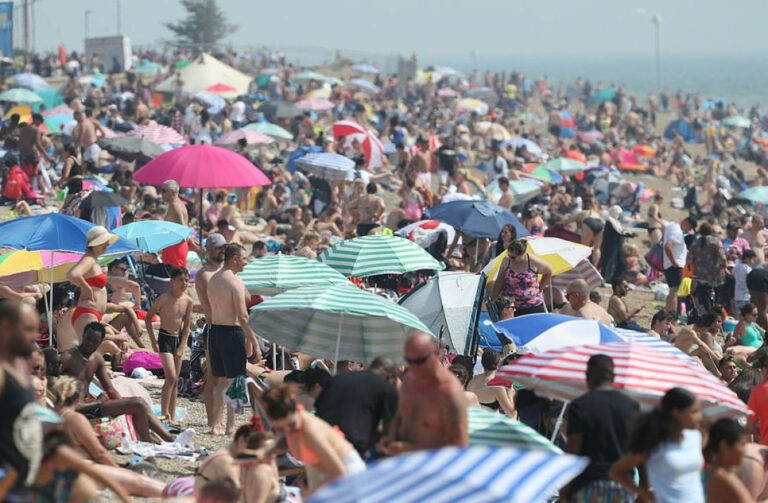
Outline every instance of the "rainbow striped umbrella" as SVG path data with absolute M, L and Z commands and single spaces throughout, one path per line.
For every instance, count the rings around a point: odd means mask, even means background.
M 21 250 L 10 252 L 0 256 L 0 278 L 26 273 L 36 273 L 41 282 L 51 282 L 51 270 L 53 267 L 53 278 L 54 282 L 66 281 L 66 275 L 69 270 L 80 258 L 82 254 L 66 252 L 34 251 Z

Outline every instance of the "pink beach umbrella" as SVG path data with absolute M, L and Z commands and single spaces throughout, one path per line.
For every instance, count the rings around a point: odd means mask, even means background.
M 126 136 L 139 136 L 159 145 L 166 144 L 174 145 L 187 144 L 186 139 L 179 133 L 175 130 L 169 127 L 156 124 L 148 124 L 150 125 L 140 126 L 126 133 Z
M 42 113 L 43 117 L 48 117 L 56 115 L 64 114 L 69 115 L 73 115 L 74 111 L 73 109 L 66 105 L 60 105 L 53 108 Z
M 346 142 L 357 140 L 360 144 L 367 162 L 366 167 L 371 168 L 376 168 L 382 166 L 384 153 L 384 148 L 381 142 L 371 130 L 354 121 L 348 120 L 342 120 L 333 124 L 333 133 L 335 141 L 344 136 Z
M 437 95 L 440 97 L 454 99 L 452 98 L 457 98 L 461 95 L 458 92 L 453 89 L 449 88 L 442 88 L 437 91 Z
M 246 129 L 238 129 L 225 134 L 216 140 L 215 144 L 222 146 L 233 146 L 238 144 L 241 139 L 244 139 L 248 145 L 256 146 L 269 144 L 274 142 L 274 139 L 264 134 L 254 131 Z
M 249 187 L 269 185 L 271 181 L 264 173 L 244 157 L 230 150 L 220 147 L 208 145 L 189 145 L 164 153 L 151 161 L 134 173 L 133 179 L 141 183 L 158 186 L 171 179 L 177 181 L 181 187 L 191 188 Z
M 214 93 L 219 94 L 236 93 L 237 89 L 236 88 L 223 83 L 217 83 L 210 86 L 205 89 L 206 92 Z
M 298 109 L 309 111 L 323 111 L 328 110 L 334 107 L 334 104 L 330 100 L 323 98 L 312 98 L 308 99 L 303 99 L 296 102 L 295 105 Z

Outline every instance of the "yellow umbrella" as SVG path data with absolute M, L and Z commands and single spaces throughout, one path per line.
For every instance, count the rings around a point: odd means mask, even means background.
M 64 252 L 30 251 L 21 250 L 11 252 L 0 256 L 0 278 L 24 274 L 25 278 L 35 278 L 33 273 L 37 273 L 37 280 L 42 283 L 51 283 L 51 274 L 53 270 L 53 283 L 65 281 L 67 273 L 72 266 L 80 259 L 81 255 L 76 253 Z
M 31 107 L 26 105 L 18 105 L 11 108 L 5 115 L 4 119 L 8 119 L 14 114 L 19 114 L 20 118 L 19 122 L 22 123 L 27 122 L 31 122 L 31 118 L 32 112 Z
M 527 244 L 527 251 L 541 259 L 551 267 L 553 276 L 567 271 L 573 268 L 583 260 L 589 257 L 593 248 L 558 238 L 543 237 L 529 240 Z M 507 255 L 506 249 L 483 269 L 488 278 L 489 290 L 497 276 L 502 262 Z
M 478 99 L 472 98 L 465 98 L 458 101 L 457 108 L 460 112 L 463 111 L 473 112 L 479 115 L 484 115 L 488 113 L 489 109 L 489 105 L 483 101 Z

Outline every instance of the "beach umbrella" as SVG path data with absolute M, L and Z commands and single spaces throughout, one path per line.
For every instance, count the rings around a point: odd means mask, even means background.
M 220 94 L 226 94 L 237 93 L 237 89 L 234 87 L 220 82 L 205 88 L 205 91 L 209 93 Z
M 94 190 L 84 198 L 84 201 L 88 201 L 92 208 L 119 207 L 128 205 L 129 203 L 124 197 L 112 191 L 100 190 Z
M 589 130 L 591 131 L 577 132 L 577 139 L 582 142 L 593 145 L 605 138 L 602 132 L 595 130 Z
M 452 226 L 437 220 L 421 220 L 405 226 L 395 231 L 395 234 L 415 242 L 421 247 L 426 248 L 435 242 L 439 234 L 444 233 L 448 243 L 452 243 L 454 239 L 456 231 Z
M 596 320 L 580 318 L 553 313 L 537 313 L 509 319 L 494 323 L 496 331 L 503 334 L 515 343 L 519 353 L 540 353 L 565 347 L 626 341 L 618 333 Z
M 476 99 L 491 103 L 497 103 L 499 98 L 499 97 L 495 90 L 488 86 L 480 86 L 482 87 L 473 88 L 466 91 L 466 96 L 470 98 L 476 98 Z
M 682 387 L 688 389 L 702 402 L 704 415 L 712 419 L 724 416 L 742 416 L 748 414 L 748 409 L 738 396 L 704 368 L 700 366 L 682 365 L 673 357 L 656 349 L 634 342 L 617 342 L 605 344 L 587 345 L 554 350 L 524 356 L 497 371 L 496 377 L 521 385 L 542 397 L 571 401 L 588 391 L 585 379 L 586 363 L 592 355 L 605 354 L 613 359 L 615 375 L 613 387 L 621 389 L 631 397 L 646 406 L 655 406 L 671 387 Z
M 512 193 L 514 197 L 514 205 L 523 204 L 529 200 L 541 194 L 542 183 L 538 180 L 534 180 L 525 178 L 521 180 L 513 180 L 509 182 L 509 189 Z M 499 202 L 502 192 L 498 185 L 498 180 L 493 181 L 485 187 L 485 194 L 488 199 L 495 203 Z
M 135 245 L 140 250 L 147 253 L 153 253 L 157 252 L 186 240 L 190 237 L 193 232 L 192 228 L 171 222 L 154 220 L 147 220 L 132 223 L 120 226 L 115 229 L 114 233 L 124 238 Z
M 598 92 L 589 97 L 587 101 L 587 106 L 595 103 L 600 104 L 606 101 L 613 101 L 616 96 L 616 91 L 612 89 L 605 89 Z
M 324 251 L 317 257 L 318 261 L 332 267 L 344 276 L 365 277 L 386 274 L 401 274 L 412 271 L 425 270 L 443 270 L 444 266 L 417 244 L 407 239 L 395 236 L 371 235 L 342 241 L 337 243 Z
M 340 479 L 321 488 L 309 498 L 309 503 L 424 503 L 494 503 L 499 502 L 542 503 L 549 500 L 555 492 L 579 474 L 590 463 L 587 458 L 539 450 L 487 447 L 448 447 L 436 450 L 419 451 L 389 458 L 373 463 L 364 471 Z
M 548 439 L 520 421 L 514 420 L 503 414 L 492 412 L 476 407 L 467 407 L 468 421 L 469 446 L 509 447 L 536 450 L 542 450 L 562 455 L 563 451 Z
M 437 95 L 440 97 L 454 99 L 459 97 L 460 95 L 458 92 L 453 89 L 449 88 L 442 88 L 437 91 Z
M 16 105 L 9 109 L 3 119 L 9 119 L 12 115 L 17 114 L 19 115 L 19 123 L 27 123 L 31 122 L 32 107 L 26 105 Z
M 556 158 L 548 161 L 540 165 L 540 166 L 558 173 L 569 176 L 578 173 L 587 169 L 585 164 L 575 160 L 566 158 Z
M 300 100 L 295 103 L 296 108 L 307 111 L 323 111 L 332 109 L 335 105 L 330 100 L 323 98 L 311 98 L 309 99 L 304 99 Z
M 521 147 L 525 147 L 528 152 L 535 156 L 540 158 L 544 156 L 544 153 L 540 146 L 534 142 L 525 138 L 518 137 L 509 139 L 502 142 L 502 146 L 506 148 L 515 150 Z
M 28 88 L 33 90 L 45 88 L 49 87 L 47 81 L 39 75 L 28 72 L 13 75 L 8 79 L 17 86 Z
M 722 121 L 725 126 L 737 128 L 749 128 L 752 124 L 751 120 L 743 116 L 738 115 L 732 116 L 726 118 Z
M 62 114 L 73 116 L 75 110 L 66 105 L 60 105 L 41 113 L 45 119 L 46 118 Z
M 349 282 L 346 278 L 334 269 L 315 260 L 297 256 L 277 254 L 265 256 L 254 260 L 248 263 L 242 272 L 238 273 L 250 293 L 258 295 L 273 296 L 288 290 L 299 287 L 313 285 L 329 285 Z
M 194 98 L 206 105 L 206 108 L 209 113 L 215 115 L 221 112 L 226 105 L 226 100 L 218 94 L 210 92 L 204 92 L 203 91 L 195 93 Z
M 381 91 L 380 87 L 365 79 L 359 78 L 353 78 L 349 80 L 349 86 L 355 87 L 367 93 L 372 94 L 377 94 Z
M 355 167 L 355 161 L 336 153 L 318 152 L 316 153 L 310 153 L 296 159 L 294 164 L 300 169 L 331 181 L 338 181 L 345 180 Z
M 347 143 L 357 140 L 360 144 L 367 162 L 366 168 L 377 168 L 383 166 L 384 148 L 382 143 L 373 131 L 354 121 L 348 120 L 342 120 L 334 123 L 332 127 L 334 139 L 339 140 L 342 136 Z
M 331 89 L 329 85 L 324 85 L 323 87 L 311 90 L 307 92 L 304 96 L 307 99 L 329 99 L 331 95 Z
M 450 348 L 458 354 L 467 355 L 472 354 L 475 333 L 480 313 L 480 308 L 485 286 L 485 275 L 451 271 L 441 271 L 426 281 L 420 284 L 399 300 L 398 303 L 416 315 L 439 338 L 448 342 Z
M 249 323 L 257 333 L 266 334 L 271 342 L 318 357 L 329 358 L 337 363 L 340 358 L 366 363 L 379 356 L 386 357 L 401 361 L 403 348 L 407 335 L 414 329 L 430 333 L 429 329 L 410 311 L 381 296 L 362 290 L 348 282 L 330 285 L 314 285 L 295 288 L 268 299 L 252 308 Z
M 181 145 L 187 143 L 186 139 L 179 133 L 170 127 L 157 124 L 150 124 L 143 126 L 139 126 L 132 130 L 126 133 L 126 136 L 134 136 L 144 138 L 156 144 L 161 145 L 165 144 L 172 145 Z
M 344 81 L 335 77 L 324 75 L 317 72 L 311 71 L 307 71 L 296 74 L 291 80 L 298 82 L 308 82 L 314 80 L 324 82 L 330 85 L 344 85 Z
M 302 115 L 302 111 L 297 108 L 293 103 L 285 101 L 279 100 L 277 101 L 272 101 L 266 102 L 259 106 L 260 107 L 256 110 L 261 113 L 271 121 L 276 119 L 293 118 Z
M 225 146 L 237 146 L 241 140 L 245 140 L 247 145 L 252 146 L 266 145 L 274 142 L 274 139 L 267 135 L 246 129 L 241 128 L 225 134 L 219 137 L 215 142 L 216 145 Z
M 433 71 L 445 77 L 450 77 L 459 75 L 462 73 L 457 70 L 451 67 L 445 66 L 436 66 Z
M 351 66 L 351 70 L 358 73 L 375 75 L 379 73 L 379 69 L 374 66 L 370 64 L 364 63 L 359 63 Z
M 625 342 L 631 342 L 643 345 L 667 354 L 683 361 L 688 364 L 695 366 L 700 366 L 699 361 L 690 356 L 669 342 L 658 337 L 645 332 L 640 332 L 632 330 L 613 327 L 613 331 L 617 333 Z
M 463 112 L 469 112 L 474 113 L 478 115 L 486 115 L 489 110 L 489 105 L 483 101 L 475 98 L 463 98 L 457 102 L 457 109 L 460 113 Z
M 606 204 L 609 199 L 611 194 L 624 180 L 621 174 L 615 171 L 609 170 L 604 171 L 594 171 L 589 173 L 586 178 L 587 183 L 592 187 L 595 194 L 601 204 Z
M 53 132 L 60 131 L 63 126 L 75 120 L 72 114 L 61 113 L 63 114 L 59 114 L 47 116 L 44 117 L 44 124 Z
M 524 165 L 522 170 L 530 176 L 545 183 L 552 184 L 557 184 L 561 183 L 565 180 L 562 175 L 556 171 L 547 168 L 543 165 L 537 165 L 534 163 L 532 164 Z
M 98 143 L 100 147 L 108 151 L 114 156 L 127 161 L 139 160 L 141 162 L 146 162 L 157 157 L 166 151 L 161 146 L 145 138 L 138 136 L 122 136 L 118 137 L 108 138 L 101 139 Z
M 265 174 L 243 156 L 225 148 L 209 145 L 190 145 L 168 151 L 148 163 L 133 174 L 133 179 L 141 183 L 158 186 L 171 179 L 177 181 L 181 187 L 191 188 L 250 187 L 268 185 L 272 182 Z
M 670 122 L 664 132 L 664 139 L 673 140 L 678 134 L 685 142 L 690 142 L 696 140 L 696 135 L 693 126 L 693 124 L 683 119 L 677 119 L 677 120 Z
M 140 65 L 134 68 L 134 72 L 141 74 L 155 74 L 164 72 L 164 67 L 157 63 L 144 59 Z
M 19 250 L 6 253 L 0 256 L 0 277 L 4 278 L 30 272 L 37 273 L 29 278 L 33 281 L 38 281 L 42 283 L 50 282 L 53 267 L 53 282 L 66 281 L 66 275 L 73 265 L 82 257 L 82 253 L 62 252 L 51 252 Z
M 268 122 L 255 122 L 242 127 L 245 129 L 267 135 L 277 139 L 288 140 L 292 140 L 293 136 L 290 132 L 279 126 Z
M 601 286 L 603 282 L 603 278 L 599 271 L 593 266 L 589 259 L 582 260 L 571 269 L 552 276 L 551 285 L 555 288 L 565 290 L 571 282 L 577 279 L 581 279 L 585 280 L 591 289 L 595 289 Z
M 445 203 L 429 208 L 424 212 L 426 217 L 444 222 L 452 226 L 457 230 L 469 236 L 480 238 L 497 238 L 503 226 L 509 224 L 515 227 L 518 237 L 524 237 L 530 234 L 518 219 L 511 212 L 488 201 L 467 200 L 469 201 L 457 201 Z
M 633 153 L 639 156 L 646 157 L 654 157 L 656 154 L 655 150 L 651 146 L 647 145 L 635 145 L 632 150 Z
M 13 88 L 0 94 L 0 101 L 16 103 L 23 103 L 27 104 L 32 103 L 39 103 L 43 101 L 42 98 L 29 89 L 23 88 Z
M 760 186 L 756 187 L 752 187 L 737 194 L 736 197 L 739 199 L 745 199 L 757 203 L 764 204 L 768 204 L 768 186 Z

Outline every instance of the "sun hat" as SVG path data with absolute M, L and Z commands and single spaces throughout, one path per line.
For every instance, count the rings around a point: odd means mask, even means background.
M 106 243 L 110 245 L 114 244 L 119 238 L 119 236 L 112 234 L 103 226 L 93 226 L 87 233 L 87 246 L 88 248 L 101 245 Z

